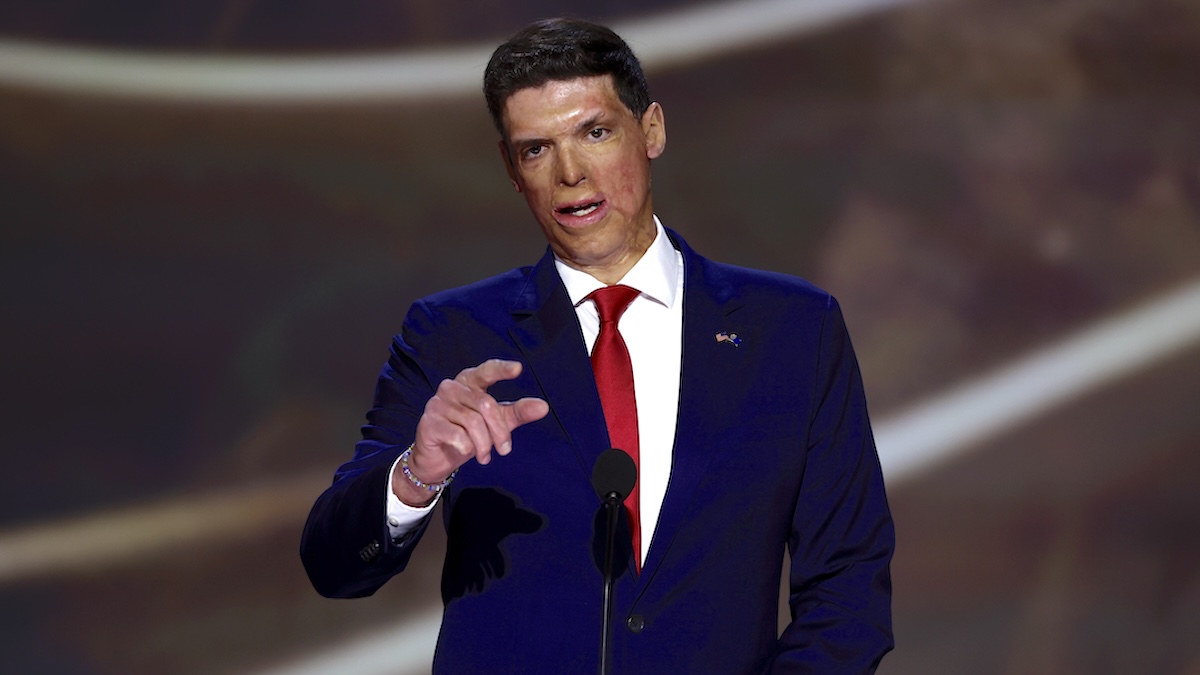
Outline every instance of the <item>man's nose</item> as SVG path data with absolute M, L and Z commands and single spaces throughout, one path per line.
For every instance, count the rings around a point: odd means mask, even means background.
M 568 186 L 574 186 L 584 181 L 587 177 L 586 162 L 577 149 L 569 147 L 563 147 L 559 154 L 559 179 L 562 184 Z

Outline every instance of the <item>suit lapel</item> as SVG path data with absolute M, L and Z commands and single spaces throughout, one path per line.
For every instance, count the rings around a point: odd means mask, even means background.
M 742 375 L 733 346 L 717 342 L 716 333 L 737 328 L 727 325 L 730 316 L 742 303 L 718 277 L 719 272 L 705 259 L 695 254 L 677 234 L 667 230 L 684 256 L 685 278 L 680 398 L 670 479 L 651 545 L 639 583 L 642 591 L 652 579 L 678 531 L 699 496 L 699 486 L 716 453 L 722 451 L 711 440 L 737 421 L 728 419 L 733 414 L 730 406 L 723 405 L 724 383 L 736 382 Z
M 581 466 L 590 482 L 592 468 L 601 452 L 609 447 L 607 431 L 594 378 L 575 312 L 554 266 L 552 254 L 548 251 L 534 268 L 512 308 L 514 323 L 509 332 L 541 389 L 553 415 L 576 451 Z

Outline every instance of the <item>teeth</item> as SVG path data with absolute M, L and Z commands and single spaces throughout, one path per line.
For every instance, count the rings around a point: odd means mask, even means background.
M 599 207 L 599 203 L 594 203 L 583 206 L 563 209 L 563 212 L 575 216 L 585 216 L 595 211 Z

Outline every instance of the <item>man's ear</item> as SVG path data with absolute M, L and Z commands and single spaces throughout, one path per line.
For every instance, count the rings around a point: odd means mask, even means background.
M 646 142 L 647 157 L 652 160 L 662 155 L 665 149 L 666 141 L 665 120 L 663 110 L 660 104 L 653 101 L 641 117 L 641 126 Z
M 498 143 L 498 148 L 501 154 L 505 167 L 506 171 L 516 192 L 522 191 L 511 156 L 506 140 L 502 139 Z

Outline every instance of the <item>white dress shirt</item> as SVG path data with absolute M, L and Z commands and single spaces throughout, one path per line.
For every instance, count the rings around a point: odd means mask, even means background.
M 642 540 L 641 560 L 645 560 L 669 482 L 678 408 L 681 369 L 684 278 L 682 255 L 671 244 L 660 222 L 655 216 L 656 236 L 646 253 L 618 283 L 637 289 L 641 293 L 628 307 L 618 322 L 618 328 L 630 352 L 638 413 L 640 512 Z M 555 266 L 576 312 L 588 352 L 592 350 L 599 331 L 599 318 L 594 303 L 585 297 L 605 284 L 590 275 L 567 265 L 555 256 Z M 395 496 L 389 474 L 387 515 L 390 534 L 395 539 L 410 531 L 433 507 L 436 501 L 424 507 L 409 507 Z

